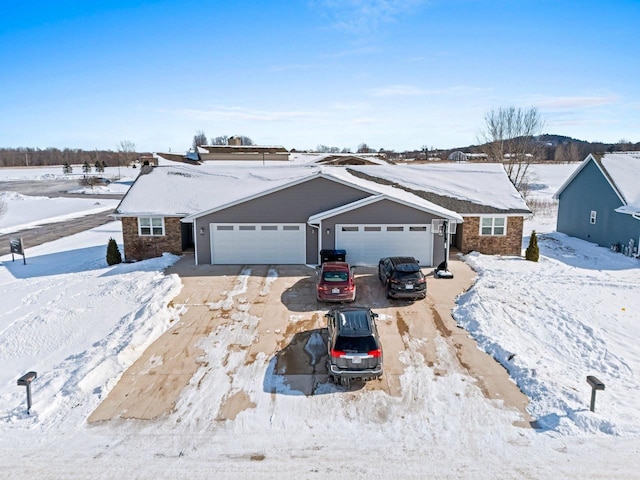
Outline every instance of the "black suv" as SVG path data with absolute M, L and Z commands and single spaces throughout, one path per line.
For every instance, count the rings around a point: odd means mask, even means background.
M 372 312 L 368 307 L 350 306 L 335 306 L 325 316 L 328 321 L 328 373 L 335 383 L 348 386 L 356 378 L 365 381 L 378 378 L 382 375 L 382 367 L 383 359 L 381 346 L 375 322 L 378 315 Z
M 383 258 L 379 261 L 378 272 L 380 281 L 385 285 L 388 298 L 399 298 L 422 299 L 426 298 L 427 290 L 426 279 L 420 268 L 418 261 L 412 257 L 389 257 Z

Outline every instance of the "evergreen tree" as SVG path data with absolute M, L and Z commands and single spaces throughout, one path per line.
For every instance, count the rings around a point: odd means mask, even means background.
M 71 174 L 72 172 L 72 168 L 69 162 L 65 162 L 63 166 L 63 173 L 66 174 Z
M 108 265 L 112 265 L 122 263 L 122 257 L 116 242 L 113 238 L 109 238 L 108 244 L 106 258 Z
M 538 262 L 539 258 L 539 249 L 537 241 L 537 235 L 534 229 L 530 237 L 529 245 L 526 250 L 525 254 L 525 258 L 530 261 Z
M 100 173 L 105 171 L 104 170 L 104 169 L 101 162 L 97 160 L 94 165 L 96 172 Z
M 86 174 L 91 172 L 91 165 L 87 162 L 89 161 L 85 161 L 82 168 L 84 174 Z

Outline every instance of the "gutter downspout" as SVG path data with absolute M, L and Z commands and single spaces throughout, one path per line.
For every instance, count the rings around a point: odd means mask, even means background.
M 321 233 L 320 225 L 314 225 L 307 222 L 307 225 L 312 228 L 316 229 L 317 243 L 317 256 L 318 264 L 320 264 L 320 256 L 321 242 L 321 238 L 320 231 Z

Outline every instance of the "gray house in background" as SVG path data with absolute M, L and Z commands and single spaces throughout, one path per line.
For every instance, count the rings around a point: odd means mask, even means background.
M 445 244 L 447 240 L 463 252 L 477 251 L 484 254 L 521 255 L 523 218 L 531 213 L 521 196 L 514 188 L 501 165 L 454 164 L 407 166 L 390 165 L 338 166 L 263 166 L 185 165 L 171 162 L 167 165 L 142 169 L 138 177 L 116 209 L 114 216 L 122 221 L 125 258 L 138 260 L 159 256 L 166 252 L 177 254 L 193 249 L 195 264 L 319 264 L 324 250 L 346 250 L 346 260 L 355 265 L 376 265 L 380 257 L 398 255 L 414 256 L 424 266 L 439 265 L 444 259 Z M 446 240 L 438 227 L 445 220 L 458 228 L 447 231 L 449 236 Z
M 614 247 L 627 254 L 637 254 L 640 241 L 640 152 L 622 152 L 601 155 L 591 154 L 585 159 L 567 181 L 563 184 L 554 197 L 559 200 L 557 227 L 557 231 L 606 247 Z

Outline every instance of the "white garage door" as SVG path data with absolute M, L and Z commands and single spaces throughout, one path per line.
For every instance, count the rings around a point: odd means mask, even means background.
M 433 261 L 433 239 L 430 225 L 338 225 L 336 227 L 336 248 L 346 250 L 348 262 L 355 265 L 377 265 L 380 258 L 390 256 L 411 256 L 417 259 L 422 266 L 431 266 Z
M 225 224 L 210 224 L 211 238 L 212 264 L 306 264 L 305 224 Z

